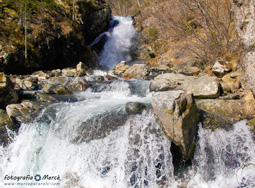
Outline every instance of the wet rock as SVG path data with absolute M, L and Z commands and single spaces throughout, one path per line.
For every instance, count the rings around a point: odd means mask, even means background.
M 160 122 L 167 137 L 175 143 L 175 145 L 179 147 L 185 159 L 190 159 L 192 156 L 194 151 L 195 145 L 197 126 L 198 121 L 199 123 L 199 113 L 197 107 L 193 98 L 192 94 L 179 90 L 174 91 L 168 91 L 153 93 L 152 98 L 152 105 L 156 115 Z
M 80 77 L 77 77 L 73 80 L 69 80 L 65 86 L 68 87 L 66 88 L 72 92 L 81 92 L 86 90 L 89 86 L 89 85 L 88 81 L 84 78 Z
M 27 81 L 27 79 L 15 78 L 13 81 L 15 85 L 16 90 L 17 89 L 21 89 L 27 91 L 37 90 L 39 87 L 39 86 L 36 81 L 37 80 L 38 82 L 38 78 L 34 77 L 36 78 L 31 77 L 31 79 L 30 77 Z
M 119 79 L 118 78 L 107 74 L 106 76 L 105 76 L 107 80 L 112 81 Z
M 96 115 L 96 117 L 94 117 L 83 122 L 77 130 L 77 134 L 78 136 L 72 140 L 75 144 L 76 143 L 88 142 L 95 139 L 101 139 L 105 137 L 111 133 L 113 131 L 117 129 L 125 123 L 127 119 L 127 115 L 122 111 L 118 112 L 111 111 L 113 112 L 108 112 L 101 114 Z
M 42 91 L 43 89 L 44 93 L 49 94 L 66 95 L 73 93 L 66 88 L 66 87 L 60 84 L 53 84 L 49 83 L 44 85 L 43 84 Z
M 104 80 L 104 76 L 97 75 L 94 80 L 94 81 L 99 82 L 105 81 Z
M 6 129 L 5 128 L 6 126 L 10 129 L 14 131 L 16 131 L 19 127 L 19 125 L 15 124 L 11 118 L 9 118 L 9 117 L 5 110 L 0 109 L 0 146 L 2 143 L 6 144 L 9 142 L 5 142 L 8 140 L 8 135 L 3 133 L 6 133 Z M 3 137 L 1 140 L 2 135 Z
M 60 84 L 64 85 L 68 82 L 68 78 L 61 76 L 57 77 L 52 77 L 48 80 L 54 84 Z M 49 83 L 50 82 L 45 82 L 45 84 Z
M 4 73 L 0 72 L 0 104 L 0 109 L 5 109 L 5 108 L 8 104 L 15 103 L 18 101 L 18 97 L 17 93 L 13 90 L 14 87 L 11 81 L 8 76 L 7 77 Z
M 115 68 L 114 70 L 114 74 L 121 74 L 125 72 L 129 67 L 126 63 L 125 61 L 121 61 Z
M 201 100 L 197 101 L 197 107 L 209 113 L 216 113 L 222 116 L 227 120 L 232 123 L 234 123 L 240 120 L 249 118 L 254 117 L 255 117 L 255 103 L 254 98 L 252 99 L 230 100 L 224 100 L 220 99 L 210 100 L 212 99 Z
M 202 110 L 200 110 L 200 112 L 202 127 L 205 129 L 209 129 L 213 131 L 219 129 L 223 129 L 228 131 L 233 129 L 233 126 L 231 122 L 223 116 L 214 112 L 206 112 Z
M 144 79 L 149 73 L 149 69 L 150 67 L 148 65 L 144 64 L 135 64 L 130 67 L 123 73 L 122 78 L 129 79 L 133 79 L 131 78 L 138 79 Z
M 54 96 L 43 93 L 36 92 L 34 96 L 35 96 L 36 100 L 42 103 L 51 104 L 59 101 L 54 97 Z
M 6 107 L 6 111 L 9 117 L 11 118 L 15 118 L 15 119 L 18 123 L 27 122 L 31 121 L 36 113 L 39 112 L 40 109 L 42 109 L 43 105 L 38 102 L 34 101 L 25 100 L 21 102 L 23 103 L 17 104 L 11 104 Z
M 219 61 L 216 61 L 212 68 L 213 73 L 217 76 L 220 77 L 221 77 L 225 74 L 231 71 L 232 69 L 232 64 L 227 61 L 221 60 L 217 60 Z
M 125 109 L 127 114 L 141 114 L 143 111 L 147 109 L 147 106 L 145 104 L 138 102 L 129 102 L 125 104 Z

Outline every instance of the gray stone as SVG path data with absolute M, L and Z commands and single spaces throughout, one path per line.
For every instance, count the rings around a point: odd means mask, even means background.
M 125 109 L 127 114 L 141 114 L 143 111 L 147 109 L 147 106 L 145 104 L 138 102 L 129 102 L 125 104 Z
M 186 76 L 181 74 L 169 73 L 165 73 L 167 74 L 162 74 L 156 77 L 152 82 L 150 86 L 150 90 L 153 91 L 165 91 L 169 90 L 178 89 L 183 90 L 188 92 L 192 92 L 195 98 L 216 98 L 220 96 L 220 84 L 218 79 L 214 77 L 203 76 L 203 77 Z
M 14 79 L 15 84 L 15 88 L 24 90 L 28 91 L 37 90 L 39 87 L 39 85 L 34 82 L 24 79 L 19 78 L 15 78 L 17 79 Z
M 192 94 L 179 90 L 173 91 L 168 91 L 153 93 L 152 98 L 152 105 L 156 115 L 160 122 L 166 135 L 170 140 L 174 142 L 176 146 L 180 147 L 182 154 L 185 159 L 190 159 L 192 156 L 194 151 L 197 127 L 197 122 L 198 124 L 200 118 L 198 110 L 194 100 Z
M 73 93 L 66 88 L 66 87 L 60 84 L 53 84 L 49 83 L 44 85 L 43 84 L 42 91 L 43 89 L 44 93 L 49 94 L 66 95 Z
M 79 77 L 77 77 L 73 80 L 69 80 L 67 84 L 65 85 L 67 88 L 68 89 L 72 92 L 80 92 L 84 91 L 88 88 L 89 84 L 87 80 L 85 78 Z
M 195 98 L 205 98 L 209 99 L 212 98 L 216 98 L 220 96 L 220 84 L 218 79 L 214 77 L 204 76 L 202 77 L 200 77 L 189 80 L 186 81 L 181 87 L 183 90 L 192 92 Z
M 38 102 L 34 101 L 25 100 L 21 102 L 23 103 L 17 104 L 11 104 L 6 107 L 6 111 L 9 117 L 11 118 L 15 118 L 18 123 L 26 122 L 30 122 L 33 118 L 33 115 L 37 113 L 38 112 L 42 109 L 43 105 Z
M 165 91 L 174 89 L 183 84 L 186 80 L 191 78 L 192 77 L 188 77 L 181 74 L 169 73 L 164 73 L 166 74 L 157 75 L 159 76 L 155 77 L 150 86 L 150 90 L 153 91 Z

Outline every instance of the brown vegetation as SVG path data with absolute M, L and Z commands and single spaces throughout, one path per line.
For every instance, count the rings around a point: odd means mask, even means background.
M 229 0 L 155 0 L 151 1 L 143 0 L 114 0 L 108 1 L 115 15 L 136 15 L 136 26 L 141 29 L 142 37 L 145 43 L 150 46 L 154 52 L 161 55 L 167 52 L 171 58 L 178 59 L 174 56 L 180 56 L 180 52 L 184 56 L 192 56 L 195 61 L 200 63 L 203 65 L 201 66 L 210 64 L 219 58 L 226 56 L 228 57 L 236 54 L 239 46 L 234 26 L 233 17 L 231 10 L 231 5 Z

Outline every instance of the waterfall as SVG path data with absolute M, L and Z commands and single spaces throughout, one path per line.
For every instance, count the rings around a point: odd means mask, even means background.
M 100 65 L 106 69 L 111 69 L 115 67 L 120 61 L 124 60 L 127 62 L 131 60 L 131 57 L 129 53 L 129 50 L 131 46 L 131 40 L 132 38 L 135 34 L 135 29 L 133 25 L 133 21 L 131 17 L 121 17 L 117 16 L 113 18 L 115 19 L 113 20 L 118 20 L 119 24 L 112 29 L 112 27 L 110 33 L 108 30 L 108 39 L 104 46 L 103 50 L 100 54 Z
M 150 81 L 140 80 L 125 80 L 120 78 L 112 82 L 99 82 L 88 88 L 85 92 L 75 93 L 72 97 L 76 99 L 69 102 L 61 102 L 52 104 L 44 108 L 34 121 L 28 124 L 22 123 L 18 133 L 7 130 L 12 137 L 12 142 L 6 147 L 0 146 L 0 188 L 11 188 L 43 187 L 52 188 L 145 188 L 178 188 L 182 187 L 195 188 L 228 188 L 255 187 L 255 146 L 252 133 L 244 120 L 236 123 L 231 131 L 219 130 L 213 131 L 204 129 L 199 125 L 198 140 L 194 158 L 190 167 L 181 171 L 182 175 L 177 177 L 174 172 L 173 158 L 171 152 L 171 142 L 166 138 L 151 109 L 151 94 L 149 90 Z M 130 60 L 129 51 L 131 37 L 134 33 L 131 17 L 115 17 L 120 23 L 108 32 L 109 38 L 100 56 L 101 60 L 100 64 L 111 69 L 121 60 Z M 124 111 L 126 102 L 141 102 L 147 105 L 148 109 L 141 114 L 129 115 Z M 86 76 L 88 81 L 93 80 L 93 76 Z M 104 76 L 103 72 L 99 71 L 95 74 Z
M 39 175 L 59 176 L 61 181 L 51 181 L 54 183 L 61 183 L 57 187 L 84 187 L 88 188 L 119 187 L 155 187 L 173 176 L 173 169 L 170 148 L 171 142 L 165 138 L 160 127 L 155 121 L 153 114 L 150 109 L 140 115 L 136 115 L 128 116 L 125 120 L 125 103 L 131 101 L 137 101 L 146 103 L 150 103 L 150 94 L 148 90 L 144 90 L 143 97 L 134 94 L 133 85 L 143 85 L 135 81 L 131 84 L 123 81 L 116 81 L 103 89 L 99 92 L 88 88 L 87 92 L 75 94 L 79 102 L 67 103 L 59 103 L 51 105 L 44 110 L 32 124 L 22 124 L 18 134 L 8 148 L 1 148 L 0 161 L 0 174 L 16 176 Z M 17 187 L 17 181 L 9 181 L 5 180 L 4 183 L 13 183 L 12 187 Z M 114 121 L 120 121 L 119 114 L 125 121 L 121 122 L 115 127 Z M 148 82 L 144 80 L 144 84 L 148 87 Z M 46 183 L 46 180 L 41 180 L 42 183 Z

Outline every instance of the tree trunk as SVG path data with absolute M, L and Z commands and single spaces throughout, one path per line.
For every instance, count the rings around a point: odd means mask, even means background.
M 231 0 L 232 6 L 233 11 L 235 16 L 235 22 L 236 30 L 241 41 L 242 45 L 241 63 L 245 71 L 246 77 L 250 87 L 253 91 L 254 94 L 255 92 L 255 0 Z

